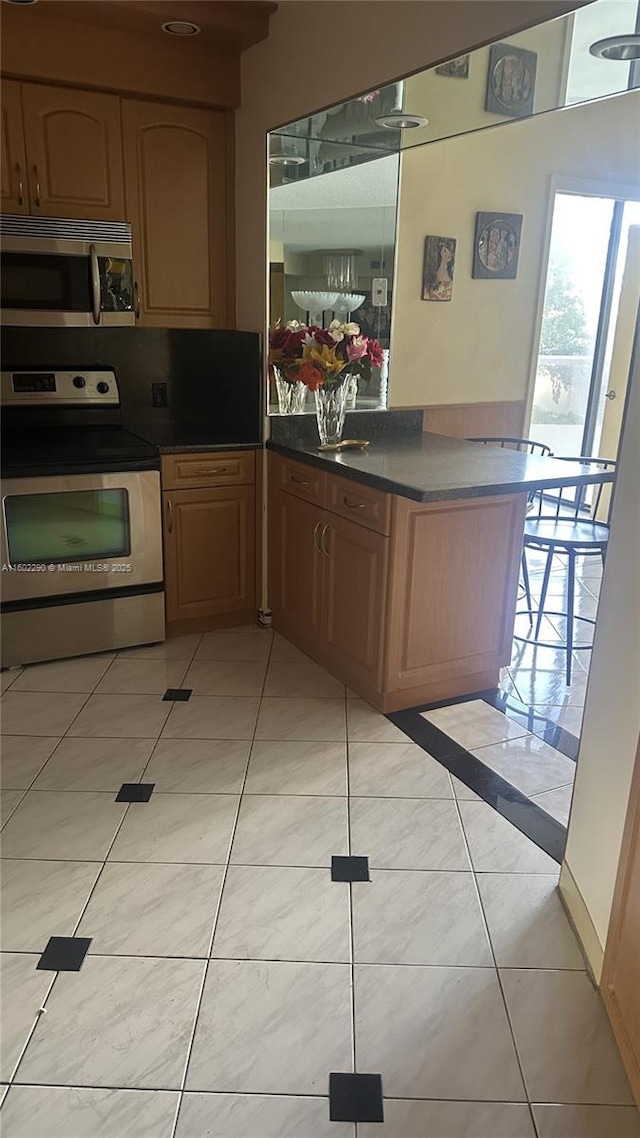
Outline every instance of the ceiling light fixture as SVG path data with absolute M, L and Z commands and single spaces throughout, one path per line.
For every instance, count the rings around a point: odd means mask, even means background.
M 7 0 L 7 2 L 13 4 L 23 6 L 32 5 L 38 2 L 38 0 Z
M 627 62 L 640 59 L 640 34 L 630 33 L 604 38 L 595 42 L 590 46 L 589 51 L 593 56 L 609 60 Z
M 385 115 L 380 116 L 375 119 L 376 124 L 382 128 L 387 129 L 411 129 L 421 127 L 428 124 L 428 120 L 425 116 L 413 115 L 398 109 L 396 109 Z
M 175 20 L 166 22 L 162 24 L 162 30 L 168 34 L 184 37 L 194 36 L 201 32 L 201 28 L 195 23 L 188 21 Z
M 296 167 L 304 164 L 305 160 L 303 157 L 295 155 L 275 154 L 270 156 L 268 160 L 270 165 L 285 167 Z
M 375 118 L 376 124 L 383 129 L 396 130 L 414 129 L 428 124 L 428 119 L 421 115 L 415 115 L 403 110 L 404 94 L 404 80 L 395 85 L 394 107 L 391 111 Z

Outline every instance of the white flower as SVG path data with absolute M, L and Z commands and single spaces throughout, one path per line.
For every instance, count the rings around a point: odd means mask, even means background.
M 293 331 L 298 331 L 302 328 L 307 326 L 296 320 L 292 320 L 286 323 L 286 329 Z
M 354 336 L 360 336 L 360 327 L 356 322 L 351 322 L 343 326 L 346 334 Z
M 332 338 L 335 343 L 341 342 L 344 338 L 344 333 L 338 329 L 331 329 L 330 327 L 329 331 Z

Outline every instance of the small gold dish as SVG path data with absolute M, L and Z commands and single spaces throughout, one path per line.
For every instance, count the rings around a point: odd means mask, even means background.
M 339 451 L 347 449 L 363 450 L 370 445 L 369 440 L 353 439 L 347 439 L 335 444 L 320 444 L 318 449 L 322 451 Z

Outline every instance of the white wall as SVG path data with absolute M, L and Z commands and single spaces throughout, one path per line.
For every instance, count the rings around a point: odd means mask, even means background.
M 621 446 L 619 474 L 615 490 L 610 540 L 602 586 L 583 722 L 581 742 L 561 886 L 598 979 L 610 920 L 613 896 L 640 725 L 640 320 L 636 332 L 636 356 L 632 373 L 626 422 Z
M 390 375 L 390 405 L 403 406 L 525 399 L 529 382 L 537 306 L 545 252 L 548 204 L 552 176 L 637 185 L 640 180 L 640 93 L 632 92 L 405 151 L 402 157 Z M 483 280 L 471 278 L 476 211 L 508 211 L 524 215 L 518 274 L 516 280 Z M 431 302 L 420 300 L 424 237 L 430 234 L 458 238 L 452 302 Z
M 266 197 L 267 193 L 266 132 L 327 106 L 389 82 L 524 27 L 574 9 L 581 0 L 438 0 L 282 0 L 271 20 L 269 38 L 242 54 L 242 106 L 236 117 L 237 327 L 263 332 L 266 322 Z

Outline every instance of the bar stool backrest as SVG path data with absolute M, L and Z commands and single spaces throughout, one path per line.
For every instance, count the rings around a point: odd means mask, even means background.
M 550 447 L 546 444 L 526 438 L 498 436 L 469 437 L 466 441 L 476 442 L 488 445 L 493 445 L 508 449 L 512 449 L 522 453 L 536 454 L 542 456 L 549 456 L 553 453 Z
M 554 456 L 554 461 L 579 462 L 588 469 L 586 473 L 592 473 L 593 479 L 578 487 L 574 486 L 549 488 L 535 492 L 535 516 L 540 519 L 555 520 L 559 518 L 580 521 L 595 519 L 598 515 L 605 483 L 596 481 L 598 475 L 604 472 L 615 472 L 617 467 L 616 460 L 587 456 Z M 589 503 L 585 502 L 585 490 L 593 486 L 593 491 Z M 608 526 L 611 503 L 610 499 L 606 522 Z

